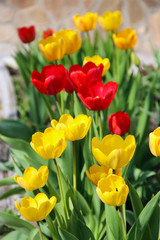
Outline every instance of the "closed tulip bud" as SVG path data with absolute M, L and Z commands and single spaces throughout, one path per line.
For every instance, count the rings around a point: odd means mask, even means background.
M 38 172 L 35 168 L 31 167 L 26 168 L 24 172 L 23 177 L 16 175 L 14 176 L 14 180 L 23 188 L 29 191 L 32 191 L 41 188 L 46 184 L 48 177 L 49 171 L 47 166 L 41 166 L 38 170 Z
M 45 193 L 39 193 L 33 198 L 28 196 L 21 199 L 20 206 L 17 202 L 16 200 L 15 205 L 20 214 L 28 221 L 34 222 L 37 221 L 41 221 L 48 216 L 50 212 L 51 212 L 55 205 L 57 200 L 55 196 L 52 196 L 49 200 Z
M 97 21 L 98 15 L 97 13 L 87 12 L 89 13 L 87 13 L 83 16 L 79 14 L 78 14 L 73 17 L 73 21 L 75 25 L 75 26 L 79 31 L 84 32 L 85 32 L 95 29 Z
M 115 134 L 122 136 L 128 132 L 130 128 L 130 120 L 129 116 L 125 111 L 124 113 L 120 111 L 110 115 L 108 119 L 108 123 L 110 131 Z
M 129 28 L 122 30 L 117 33 L 112 35 L 113 39 L 114 42 L 117 47 L 118 48 L 124 50 L 130 49 L 134 47 L 137 42 L 137 38 L 136 31 Z
M 131 60 L 138 68 L 140 65 L 140 60 L 137 55 L 133 52 L 131 54 Z
M 112 12 L 107 11 L 107 12 L 104 13 L 102 17 L 101 15 L 99 18 L 99 23 L 102 28 L 107 31 L 113 31 L 118 29 L 122 21 L 122 16 L 120 11 L 116 11 L 112 13 Z
M 31 27 L 25 27 L 19 28 L 17 29 L 18 33 L 18 35 L 20 39 L 23 43 L 28 43 L 32 42 L 35 38 L 36 33 L 35 31 L 35 27 L 33 26 L 29 26 Z
M 121 176 L 117 176 L 113 174 L 106 177 L 107 178 L 102 178 L 100 181 L 99 179 L 96 190 L 98 195 L 102 202 L 103 202 L 107 205 L 112 206 L 119 206 L 125 203 L 127 198 L 128 192 L 129 194 L 129 189 L 124 180 Z
M 149 134 L 149 144 L 150 150 L 153 155 L 157 157 L 160 157 L 160 127 L 158 127 L 158 128 L 154 130 L 154 131 Z
M 54 36 L 57 37 L 62 38 L 64 40 L 65 48 L 65 54 L 69 54 L 68 55 L 72 54 L 76 52 L 80 49 L 81 45 L 81 40 L 80 36 L 76 30 L 72 30 L 64 29 L 66 30 L 62 30 L 55 33 Z
M 89 62 L 93 62 L 96 66 L 100 66 L 98 65 L 103 64 L 104 68 L 103 66 L 103 71 L 102 75 L 103 77 L 108 70 L 109 70 L 110 66 L 110 62 L 108 58 L 106 58 L 102 59 L 100 56 L 96 55 L 92 57 L 90 57 L 88 56 L 84 58 L 83 62 L 83 66 L 84 65 Z
M 64 131 L 62 130 L 57 130 L 52 128 L 49 128 L 45 129 L 44 133 L 40 132 L 36 132 L 36 133 L 32 135 L 31 147 L 43 158 L 47 160 L 53 158 L 53 159 L 61 156 L 67 145 L 66 141 L 65 140 Z
M 40 50 L 44 57 L 47 61 L 52 61 L 59 60 L 63 58 L 65 53 L 65 44 L 63 39 L 54 36 L 50 36 L 45 39 L 40 40 L 39 42 L 39 46 Z
M 87 176 L 93 184 L 97 186 L 98 181 L 102 178 L 108 176 L 110 174 L 112 174 L 112 169 L 107 168 L 103 166 L 101 166 L 94 164 L 96 165 L 91 166 L 89 169 L 89 171 L 86 170 L 86 174 Z
M 132 158 L 135 151 L 136 145 L 134 136 L 130 135 L 128 135 L 124 141 L 121 136 L 117 135 L 107 135 L 102 139 L 101 144 L 97 137 L 92 138 L 92 151 L 93 155 L 98 163 L 106 167 L 107 168 L 118 169 L 123 167 L 129 163 L 129 162 Z
M 65 139 L 68 141 L 73 141 L 83 139 L 86 135 L 90 127 L 91 123 L 91 117 L 86 116 L 88 115 L 81 114 L 77 116 L 74 118 L 69 114 L 63 114 L 60 118 L 58 123 L 56 120 L 52 120 L 51 123 L 52 127 L 58 131 L 58 129 L 63 129 L 65 134 Z

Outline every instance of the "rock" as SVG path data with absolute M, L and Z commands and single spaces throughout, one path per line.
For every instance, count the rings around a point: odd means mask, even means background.
M 130 19 L 132 24 L 134 24 L 140 21 L 145 18 L 145 13 L 141 5 L 140 6 L 140 1 L 134 0 L 130 0 L 129 2 L 128 0 L 129 8 L 129 13 Z
M 1 12 L 0 17 L 0 23 L 6 23 L 12 20 L 14 16 L 14 12 L 13 9 L 12 9 L 1 4 L 0 7 L 0 14 Z
M 159 9 L 156 13 L 152 14 L 149 20 L 149 24 L 151 33 L 151 38 L 153 42 L 153 45 L 154 43 L 159 50 L 160 50 L 160 11 Z

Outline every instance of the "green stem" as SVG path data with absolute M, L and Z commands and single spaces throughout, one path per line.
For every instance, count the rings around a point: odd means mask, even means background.
M 57 159 L 53 159 L 54 161 L 54 162 L 56 169 L 58 182 L 61 196 L 62 201 L 63 205 L 65 219 L 66 225 L 67 227 L 67 213 L 66 208 L 67 210 L 65 200 L 63 192 L 62 185 L 60 177 L 59 170 L 56 160 Z
M 40 236 L 40 240 L 44 240 L 43 239 L 41 230 L 38 220 L 37 223 L 39 231 Z
M 120 49 L 116 48 L 116 81 L 119 85 L 120 83 L 120 78 L 119 65 L 119 50 Z
M 42 96 L 42 97 L 45 103 L 48 113 L 50 120 L 51 120 L 55 118 L 56 118 L 56 117 L 51 107 L 51 105 L 48 100 L 47 95 L 46 97 L 43 93 Z
M 71 67 L 72 65 L 72 60 L 70 55 L 68 55 L 68 59 L 70 64 Z
M 129 78 L 129 72 L 130 62 L 130 58 L 129 60 L 130 57 L 129 50 L 126 50 L 126 78 L 128 82 Z
M 29 49 L 30 61 L 30 67 L 31 73 L 34 69 L 34 63 L 33 59 L 32 50 L 31 43 L 27 44 L 29 45 Z
M 56 102 L 58 110 L 60 115 L 62 115 L 61 108 L 56 94 L 55 96 L 54 94 Z
M 122 206 L 119 207 L 119 212 L 121 217 L 123 230 L 124 236 L 124 240 L 127 240 L 126 227 L 125 219 L 124 214 L 124 208 L 123 210 Z
M 53 223 L 51 218 L 49 214 L 45 219 L 47 223 L 50 230 L 50 233 L 53 240 L 56 236 L 56 238 L 57 240 L 61 238 L 59 236 L 57 230 L 54 224 Z
M 76 201 L 76 193 L 77 189 L 76 174 L 76 161 L 75 146 L 75 141 L 72 142 L 73 152 L 73 186 L 75 199 Z
M 61 100 L 61 114 L 65 113 L 64 112 L 64 91 L 62 91 L 60 92 Z
M 101 115 L 100 111 L 98 111 L 99 123 L 99 132 L 100 142 L 102 139 L 102 124 Z

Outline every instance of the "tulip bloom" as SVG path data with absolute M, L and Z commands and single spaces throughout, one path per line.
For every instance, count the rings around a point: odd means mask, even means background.
M 31 75 L 31 81 L 32 83 L 37 89 L 40 93 L 48 95 L 55 95 L 61 91 L 64 87 L 66 83 L 67 79 L 65 78 L 67 78 L 66 73 L 67 75 L 67 70 L 64 68 L 62 64 L 60 64 L 56 66 L 54 65 L 50 65 L 43 67 L 42 72 L 40 73 L 36 70 L 33 71 Z
M 118 84 L 115 82 L 113 82 L 111 81 L 104 85 L 102 82 L 94 82 L 91 84 L 85 85 L 81 85 L 78 89 L 78 95 L 81 100 L 86 108 L 90 110 L 96 111 L 99 110 L 103 110 L 107 109 L 113 100 L 117 90 Z
M 78 14 L 73 17 L 73 21 L 75 25 L 75 26 L 79 31 L 84 32 L 85 32 L 95 29 L 97 21 L 98 15 L 97 13 L 93 13 L 89 12 L 87 13 L 83 16 L 79 14 Z
M 19 28 L 17 29 L 18 33 L 18 35 L 20 39 L 23 43 L 28 43 L 32 42 L 35 38 L 36 33 L 35 32 L 35 27 L 33 26 L 29 26 L 31 27 L 25 27 Z
M 98 195 L 102 202 L 103 202 L 107 205 L 112 206 L 119 206 L 125 203 L 127 198 L 128 192 L 129 194 L 129 189 L 124 180 L 121 176 L 117 176 L 113 174 L 112 174 L 104 178 L 103 177 L 100 181 L 99 179 L 96 190 Z
M 65 134 L 65 139 L 68 141 L 73 141 L 83 139 L 86 135 L 90 127 L 91 123 L 91 117 L 86 116 L 88 115 L 81 114 L 77 116 L 74 118 L 69 114 L 63 114 L 60 118 L 58 123 L 56 120 L 52 120 L 51 123 L 52 127 L 57 130 L 59 129 L 63 129 Z
M 44 133 L 40 132 L 36 132 L 36 133 L 32 135 L 31 147 L 43 158 L 47 160 L 53 158 L 53 159 L 61 156 L 67 145 L 66 140 L 65 142 L 64 132 L 65 131 L 61 130 L 58 131 L 52 128 L 48 128 L 46 129 L 45 129 Z
M 100 66 L 98 65 L 103 64 L 104 68 L 103 66 L 103 71 L 102 75 L 103 77 L 108 70 L 109 70 L 110 66 L 110 62 L 108 58 L 106 58 L 102 59 L 100 56 L 96 55 L 92 57 L 90 57 L 88 56 L 84 58 L 83 62 L 83 66 L 84 65 L 89 62 L 93 62 L 96 66 Z
M 43 31 L 43 39 L 47 39 L 46 38 L 53 35 L 53 29 L 51 28 L 45 31 Z
M 123 167 L 129 163 L 129 162 L 132 158 L 135 151 L 136 146 L 135 139 L 133 135 L 128 135 L 124 141 L 121 136 L 117 135 L 107 135 L 102 139 L 101 144 L 97 137 L 92 138 L 92 151 L 93 155 L 98 163 L 106 167 L 107 168 L 118 169 Z
M 77 31 L 75 29 L 74 31 L 72 30 L 64 29 L 66 30 L 61 30 L 55 33 L 54 36 L 60 38 L 62 38 L 64 40 L 65 46 L 65 54 L 69 54 L 68 55 L 72 54 L 76 52 L 80 49 L 81 45 L 81 38 Z
M 150 150 L 153 155 L 157 157 L 160 157 L 160 127 L 158 127 L 158 128 L 154 130 L 154 131 L 149 134 L 149 144 Z
M 108 123 L 110 131 L 115 134 L 122 136 L 128 132 L 130 128 L 130 120 L 129 116 L 125 111 L 124 113 L 120 111 L 119 111 L 115 113 L 110 115 L 108 119 Z
M 92 62 L 88 62 L 82 67 L 76 64 L 71 66 L 69 70 L 69 76 L 74 85 L 76 86 L 77 90 L 80 85 L 85 85 L 95 81 L 95 82 L 100 81 L 102 81 L 102 78 L 103 66 L 101 63 L 98 67 Z
M 101 63 L 98 67 L 92 62 L 88 62 L 82 67 L 76 64 L 71 66 L 69 70 L 69 76 L 72 82 L 75 86 L 77 90 L 80 85 L 84 85 L 88 84 L 92 82 L 97 82 L 97 81 L 101 82 L 102 80 L 103 65 Z
M 117 47 L 118 48 L 124 50 L 133 48 L 137 41 L 137 38 L 136 31 L 129 28 L 122 30 L 117 33 L 112 35 L 113 39 L 114 42 Z
M 116 11 L 112 13 L 112 12 L 107 11 L 107 12 L 104 13 L 102 17 L 101 15 L 99 18 L 99 23 L 102 28 L 107 31 L 113 31 L 118 29 L 122 21 L 122 16 L 120 11 Z
M 48 177 L 49 171 L 47 166 L 41 166 L 38 170 L 38 172 L 35 168 L 31 167 L 26 168 L 24 172 L 23 177 L 16 175 L 14 176 L 14 180 L 23 188 L 29 191 L 32 191 L 41 188 L 46 184 Z
M 89 171 L 86 170 L 86 174 L 87 176 L 93 184 L 97 186 L 98 181 L 102 178 L 107 176 L 112 173 L 112 169 L 107 168 L 103 166 L 100 166 L 95 164 L 89 168 Z
M 40 40 L 39 43 L 39 47 L 42 54 L 47 61 L 52 61 L 59 60 L 63 58 L 65 53 L 65 44 L 63 39 L 54 36 L 50 36 L 45 39 Z
M 49 200 L 45 193 L 39 193 L 33 198 L 28 196 L 21 199 L 20 206 L 17 202 L 16 200 L 15 205 L 20 214 L 28 221 L 34 222 L 35 221 L 41 221 L 46 217 L 47 217 L 54 207 L 56 203 L 57 200 L 55 196 L 52 196 Z

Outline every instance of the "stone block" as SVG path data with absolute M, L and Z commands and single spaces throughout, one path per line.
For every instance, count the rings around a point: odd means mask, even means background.
M 129 13 L 128 13 L 130 17 L 130 20 L 131 24 L 134 24 L 140 21 L 145 18 L 145 13 L 140 3 L 140 1 L 134 0 L 130 0 L 129 2 L 128 0 L 129 8 Z
M 13 9 L 10 8 L 5 6 L 5 5 L 0 4 L 0 23 L 6 23 L 12 20 L 14 16 L 14 12 Z
M 105 12 L 108 11 L 114 11 L 118 10 L 122 11 L 122 8 L 123 4 L 122 0 L 113 0 L 115 1 L 111 0 L 102 0 L 100 5 L 99 6 L 97 10 L 98 14 L 101 15 Z
M 22 9 L 33 6 L 34 5 L 39 2 L 36 0 L 8 0 L 5 2 L 9 3 L 7 4 L 15 8 Z

